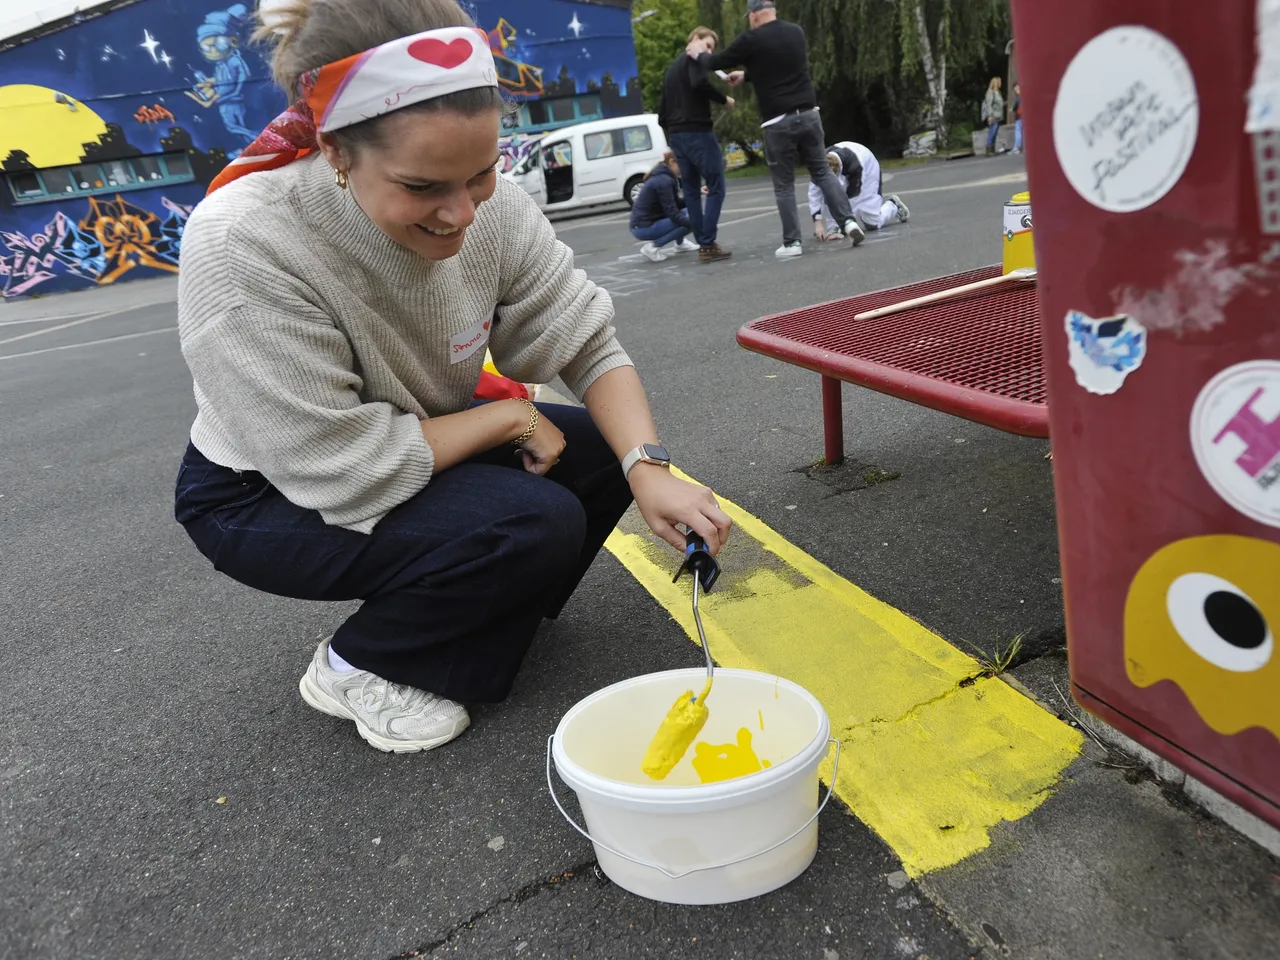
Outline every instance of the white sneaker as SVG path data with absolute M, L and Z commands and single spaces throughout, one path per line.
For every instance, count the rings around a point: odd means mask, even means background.
M 383 752 L 408 753 L 434 749 L 458 737 L 469 725 L 469 714 L 461 704 L 409 686 L 393 684 L 367 671 L 338 672 L 330 666 L 328 656 L 331 637 L 321 642 L 307 671 L 299 682 L 300 693 L 308 704 L 322 713 L 354 721 L 361 738 Z
M 668 258 L 668 254 L 661 249 L 657 247 L 651 242 L 646 242 L 641 249 L 641 253 L 648 259 L 653 262 L 661 262 Z
M 784 244 L 775 251 L 775 256 L 779 259 L 786 259 L 798 257 L 803 255 L 803 244 L 798 242 L 791 244 Z
M 864 229 L 855 217 L 846 224 L 844 232 L 847 238 L 851 241 L 854 248 L 864 242 L 866 235 Z
M 676 246 L 676 250 L 680 252 L 698 252 L 701 248 L 699 244 L 691 237 L 686 237 Z
M 910 212 L 908 208 L 898 195 L 895 194 L 888 197 L 889 201 L 894 204 L 897 209 L 897 217 L 900 223 L 905 223 L 909 220 Z

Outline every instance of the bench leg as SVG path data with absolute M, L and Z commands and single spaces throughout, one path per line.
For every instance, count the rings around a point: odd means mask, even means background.
M 827 466 L 837 466 L 844 461 L 844 446 L 842 400 L 842 382 L 838 379 L 822 376 L 822 387 L 825 454 Z

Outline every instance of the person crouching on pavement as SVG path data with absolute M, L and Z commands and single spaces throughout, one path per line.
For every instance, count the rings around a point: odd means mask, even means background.
M 663 161 L 647 174 L 644 183 L 631 211 L 630 230 L 635 239 L 646 241 L 640 252 L 651 261 L 660 262 L 677 252 L 694 252 L 700 249 L 698 244 L 690 238 L 693 227 L 687 210 L 682 201 L 679 186 L 680 171 L 674 153 L 666 152 Z
M 866 146 L 846 140 L 828 148 L 827 161 L 849 200 L 853 214 L 865 231 L 877 230 L 891 222 L 907 222 L 910 215 L 909 209 L 896 194 L 884 199 L 882 195 L 882 173 L 877 158 Z M 815 236 L 819 240 L 843 241 L 844 237 L 826 201 L 823 191 L 812 183 L 809 190 L 809 201 Z
M 274 76 L 298 101 L 217 177 L 186 225 L 178 307 L 181 347 L 192 374 L 198 411 L 176 483 L 175 517 L 217 570 L 259 591 L 295 599 L 364 602 L 317 650 L 299 685 L 303 700 L 320 712 L 354 722 L 359 735 L 380 751 L 432 750 L 460 735 L 470 723 L 466 703 L 504 700 L 543 618 L 558 615 L 632 499 L 656 535 L 683 551 L 682 523 L 719 550 L 731 526 L 711 491 L 673 476 L 638 375 L 615 337 L 612 300 L 586 277 L 531 199 L 495 171 L 503 103 L 489 42 L 453 0 L 296 0 L 266 12 L 258 38 L 274 44 Z M 586 409 L 513 399 L 473 404 L 488 346 L 503 371 L 522 382 L 545 383 L 559 375 Z

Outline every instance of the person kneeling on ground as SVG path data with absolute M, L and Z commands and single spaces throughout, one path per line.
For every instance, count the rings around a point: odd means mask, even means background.
M 630 221 L 631 234 L 638 240 L 646 241 L 640 252 L 653 262 L 661 262 L 676 252 L 694 252 L 700 249 L 697 243 L 691 239 L 692 225 L 688 212 L 682 204 L 679 188 L 679 169 L 674 154 L 667 151 L 663 160 L 646 176 L 644 184 L 634 204 Z
M 632 499 L 655 534 L 683 552 L 686 526 L 718 551 L 732 526 L 711 491 L 672 475 L 640 379 L 615 337 L 612 300 L 586 277 L 529 195 L 496 174 L 503 102 L 489 45 L 454 0 L 299 0 L 266 12 L 258 38 L 275 44 L 274 72 L 283 89 L 301 98 L 216 178 L 185 226 L 178 309 L 181 348 L 193 376 L 198 412 L 176 482 L 175 517 L 215 569 L 256 590 L 301 600 L 364 602 L 316 651 L 298 688 L 315 710 L 355 723 L 359 735 L 379 750 L 403 753 L 435 748 L 459 736 L 471 722 L 465 703 L 505 700 L 542 619 L 557 617 Z M 501 370 L 525 384 L 563 379 L 586 409 L 513 399 L 473 403 L 488 347 Z
M 846 193 L 854 215 L 864 230 L 877 230 L 891 222 L 907 222 L 910 215 L 908 208 L 896 194 L 884 199 L 882 195 L 882 173 L 878 161 L 870 150 L 861 144 L 845 140 L 828 148 L 827 161 Z M 809 190 L 810 213 L 814 221 L 814 236 L 820 240 L 843 240 L 844 236 L 827 204 L 822 190 L 812 183 Z

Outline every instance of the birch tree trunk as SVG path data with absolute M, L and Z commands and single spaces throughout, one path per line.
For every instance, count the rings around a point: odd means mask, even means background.
M 910 0 L 913 4 L 921 63 L 930 92 L 932 120 L 938 135 L 939 145 L 944 146 L 946 142 L 945 117 L 946 95 L 946 59 L 943 23 L 939 22 L 938 35 L 938 45 L 939 55 L 936 61 L 927 25 L 924 7 L 925 0 Z

